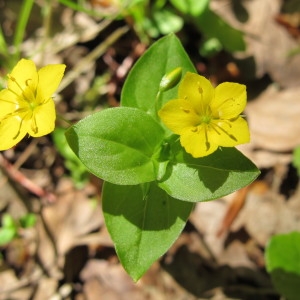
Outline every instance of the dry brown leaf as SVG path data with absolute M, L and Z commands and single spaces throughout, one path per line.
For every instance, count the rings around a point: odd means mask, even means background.
M 54 236 L 56 241 L 57 250 L 59 255 L 63 255 L 71 248 L 76 245 L 80 244 L 80 239 L 96 229 L 101 227 L 104 223 L 102 212 L 99 203 L 96 207 L 93 204 L 93 200 L 89 199 L 84 190 L 77 190 L 69 186 L 66 181 L 61 180 L 61 184 L 65 186 L 60 188 L 57 202 L 51 206 L 46 207 L 43 211 L 45 220 Z
M 246 108 L 246 113 L 250 128 L 251 138 L 250 143 L 238 147 L 242 152 L 255 162 L 258 167 L 270 167 L 281 163 L 285 164 L 291 162 L 292 152 L 300 143 L 300 124 L 299 120 L 300 112 L 300 88 L 292 88 L 284 90 L 278 90 L 274 85 L 270 85 L 256 100 L 249 102 Z
M 276 17 L 280 11 L 283 1 L 281 0 L 261 0 L 241 1 L 241 4 L 247 12 L 249 19 L 244 23 L 238 22 L 237 18 L 234 14 L 229 1 L 220 1 L 216 0 L 211 2 L 211 7 L 234 27 L 242 30 L 245 34 L 247 45 L 247 49 L 246 53 L 240 53 L 237 57 L 243 58 L 250 57 L 254 57 L 256 71 L 256 75 L 260 77 L 267 73 L 270 75 L 273 80 L 283 87 L 294 87 L 299 86 L 300 80 L 300 55 L 290 55 L 291 51 L 299 47 L 299 42 L 292 37 L 285 28 L 276 22 Z
M 261 96 L 254 101 L 249 103 L 246 109 L 247 117 L 249 121 L 251 133 L 251 142 L 255 148 L 259 148 L 266 149 L 271 151 L 280 152 L 292 151 L 296 146 L 300 144 L 300 124 L 299 120 L 300 112 L 300 88 L 296 88 L 279 91 L 273 86 L 270 86 Z
M 228 208 L 228 201 L 221 199 L 207 202 L 199 203 L 196 206 L 190 217 L 190 221 L 195 227 L 202 236 L 203 234 L 203 238 L 208 247 L 215 256 L 217 257 L 223 252 L 224 246 L 225 235 L 219 237 L 218 234 L 219 229 Z
M 291 202 L 285 200 L 283 196 L 277 194 L 270 191 L 264 194 L 250 193 L 248 195 L 246 203 L 243 209 L 234 223 L 233 222 L 232 230 L 237 230 L 244 227 L 252 238 L 261 246 L 264 247 L 272 235 L 280 233 L 286 233 L 295 230 L 300 231 L 300 220 L 299 216 L 300 198 L 296 199 L 296 198 Z

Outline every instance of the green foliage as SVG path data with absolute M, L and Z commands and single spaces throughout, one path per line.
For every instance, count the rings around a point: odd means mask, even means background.
M 17 225 L 12 216 L 8 214 L 4 214 L 2 217 L 2 225 L 0 229 L 0 246 L 2 246 L 10 242 L 17 234 Z
M 298 176 L 300 176 L 300 147 L 298 147 L 294 149 L 292 162 L 293 166 L 297 169 Z
M 58 127 L 56 127 L 56 128 L 52 134 L 53 140 L 56 147 L 56 148 L 59 152 L 64 158 L 64 164 L 66 168 L 70 171 L 71 177 L 77 187 L 81 188 L 88 179 L 89 175 L 89 173 L 86 167 L 85 166 L 74 153 L 67 142 L 64 135 L 65 131 L 65 129 Z
M 184 14 L 186 18 L 190 18 L 191 22 L 197 27 L 199 31 L 203 33 L 207 40 L 211 41 L 207 44 L 206 39 L 200 50 L 200 54 L 209 56 L 215 52 L 221 50 L 221 47 L 230 52 L 239 51 L 244 51 L 246 47 L 243 36 L 242 32 L 233 28 L 219 16 L 209 9 L 209 0 L 197 1 L 199 0 L 170 0 L 173 5 L 182 13 Z M 190 20 L 186 20 L 187 22 Z
M 267 270 L 271 274 L 272 281 L 276 289 L 285 297 L 289 300 L 295 300 L 299 299 L 300 289 L 300 284 L 299 286 L 300 278 L 300 232 L 292 232 L 288 234 L 280 234 L 272 237 L 267 246 L 265 254 Z
M 159 182 L 159 186 L 163 189 L 170 195 L 175 198 L 186 201 L 195 202 L 206 201 L 216 199 L 231 193 L 236 190 L 252 182 L 257 176 L 257 167 L 235 148 L 221 148 L 209 156 L 201 158 L 194 158 L 190 155 L 183 152 L 179 143 L 172 144 L 176 150 L 171 151 L 171 156 L 163 178 Z
M 92 173 L 101 178 L 114 184 L 127 185 L 133 185 L 151 181 L 156 179 L 154 154 L 158 151 L 164 136 L 164 131 L 153 118 L 141 110 L 134 108 L 124 107 L 107 109 L 96 113 L 82 120 L 67 131 L 67 138 L 71 147 L 76 154 Z
M 211 200 L 232 192 L 250 183 L 258 176 L 259 172 L 252 162 L 234 148 L 224 148 L 207 157 L 196 159 L 187 154 L 178 141 L 178 136 L 172 134 L 159 120 L 157 112 L 163 104 L 177 96 L 177 90 L 174 85 L 179 81 L 180 75 L 184 75 L 187 71 L 194 72 L 195 70 L 178 39 L 172 34 L 156 42 L 139 60 L 129 74 L 123 88 L 120 107 L 107 109 L 96 113 L 82 120 L 67 130 L 66 137 L 71 148 L 91 172 L 105 180 L 103 195 L 103 209 L 108 230 L 114 242 L 120 260 L 126 270 L 134 280 L 138 280 L 156 259 L 166 252 L 182 230 L 195 202 Z M 163 78 L 171 78 L 166 90 L 161 88 Z
M 19 219 L 20 226 L 23 228 L 29 228 L 33 227 L 36 223 L 36 215 L 32 213 L 29 213 L 23 216 Z
M 194 205 L 187 202 L 179 201 L 171 197 L 161 189 L 154 182 L 130 186 L 126 186 L 114 185 L 105 181 L 103 192 L 103 208 L 106 224 L 112 238 L 115 244 L 117 254 L 121 262 L 126 270 L 134 280 L 138 280 L 154 261 L 166 252 L 176 239 L 184 227 L 188 217 Z
M 14 238 L 18 236 L 18 230 L 21 228 L 29 228 L 34 226 L 36 222 L 36 217 L 33 213 L 29 213 L 16 220 L 9 214 L 4 214 L 2 217 L 2 225 L 0 229 L 0 246 L 3 246 L 7 244 L 13 240 Z
M 207 56 L 211 55 L 223 48 L 229 52 L 240 51 L 244 51 L 246 47 L 242 32 L 233 28 L 219 16 L 210 10 L 209 4 L 210 0 L 168 0 L 159 1 L 139 0 L 127 7 L 123 6 L 124 8 L 121 14 L 125 18 L 129 16 L 134 20 L 133 25 L 140 37 L 146 43 L 148 39 L 147 36 L 154 38 L 171 33 L 175 33 L 179 31 L 184 27 L 185 23 L 191 23 L 205 36 L 204 43 L 200 50 L 201 54 Z M 207 44 L 207 40 L 211 41 Z
M 166 35 L 173 32 L 178 32 L 182 28 L 184 24 L 184 20 L 169 7 L 166 4 L 167 1 L 155 1 L 151 3 L 149 0 L 141 0 L 131 4 L 129 7 L 125 8 L 122 14 L 125 18 L 129 16 L 134 19 L 133 25 L 140 37 L 144 42 L 148 42 L 148 36 L 152 38 L 156 38 L 162 35 Z
M 195 72 L 195 69 L 180 42 L 172 35 L 169 36 L 158 41 L 144 53 L 142 59 L 138 60 L 134 67 L 131 70 L 123 87 L 121 97 L 121 106 L 134 107 L 143 110 L 152 116 L 157 119 L 157 109 L 161 107 L 164 103 L 177 96 L 177 89 L 172 88 L 163 93 L 159 93 L 162 79 L 176 68 L 180 67 L 183 75 L 188 71 Z
M 240 31 L 231 27 L 231 26 L 215 13 L 208 9 L 203 12 L 199 18 L 195 19 L 195 24 L 204 34 L 207 38 L 214 38 L 218 39 L 222 46 L 229 52 L 239 51 L 243 51 L 247 48 L 243 37 L 243 33 Z
M 9 53 L 9 46 L 5 38 L 2 28 L 0 28 L 0 57 L 2 56 L 4 58 L 1 62 L 3 63 L 5 67 L 9 69 L 13 67 L 20 58 L 21 52 L 21 47 L 25 34 L 26 29 L 32 9 L 35 0 L 23 0 L 21 4 L 20 9 L 17 20 L 16 28 L 14 29 L 13 42 L 13 53 Z
M 195 17 L 196 17 L 200 16 L 203 12 L 209 9 L 209 4 L 210 0 L 200 0 L 202 1 L 194 0 L 170 0 L 171 3 L 180 11 L 185 14 L 191 15 Z
M 214 55 L 223 49 L 222 45 L 218 39 L 213 37 L 205 40 L 202 44 L 199 51 L 201 55 L 205 57 L 209 57 Z

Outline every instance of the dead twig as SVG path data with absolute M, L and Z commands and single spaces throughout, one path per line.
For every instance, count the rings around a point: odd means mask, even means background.
M 46 191 L 28 178 L 13 165 L 1 154 L 0 155 L 0 166 L 9 178 L 14 181 L 18 183 L 26 189 L 35 195 L 41 198 L 43 198 L 47 200 L 47 202 L 52 203 L 56 201 L 56 197 L 55 195 L 51 193 Z

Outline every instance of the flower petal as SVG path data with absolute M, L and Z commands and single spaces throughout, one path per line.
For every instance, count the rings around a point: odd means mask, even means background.
M 21 95 L 25 89 L 29 86 L 31 87 L 31 90 L 35 90 L 37 85 L 37 72 L 36 67 L 33 61 L 25 59 L 21 59 L 13 69 L 11 73 L 7 76 L 9 77 L 7 84 L 8 84 L 8 88 L 18 95 Z
M 23 139 L 27 132 L 25 127 L 23 126 L 22 125 L 22 118 L 19 116 L 13 116 L 5 119 L 0 122 L 0 151 L 5 150 L 6 150 L 13 147 L 14 146 Z
M 207 124 L 205 124 L 201 126 L 198 126 L 198 130 L 188 129 L 180 136 L 180 141 L 182 146 L 185 148 L 186 152 L 190 153 L 193 157 L 197 158 L 206 156 L 212 153 L 217 150 L 218 146 L 217 144 L 211 142 L 208 135 L 207 136 L 206 128 Z
M 165 125 L 172 131 L 177 134 L 181 134 L 184 129 L 188 128 L 192 128 L 196 126 L 200 123 L 199 118 L 194 109 L 193 105 L 189 101 L 181 99 L 173 100 L 166 103 L 158 113 L 159 116 Z
M 247 98 L 246 91 L 246 86 L 241 84 L 228 82 L 224 82 L 217 86 L 215 90 L 215 96 L 210 106 L 214 117 L 218 117 L 223 119 L 227 119 L 236 118 L 240 114 L 241 114 L 244 109 L 246 105 Z
M 13 94 L 13 93 L 6 89 L 5 89 L 1 91 L 0 92 L 0 108 L 1 106 L 0 113 L 0 120 L 7 115 L 13 113 L 18 107 L 17 96 Z
M 39 80 L 38 84 L 37 97 L 38 103 L 42 103 L 47 100 L 51 97 L 58 87 L 61 81 L 64 74 L 64 71 L 66 67 L 64 64 L 56 64 L 52 65 L 48 65 L 42 68 L 38 71 L 38 78 Z
M 209 132 L 209 138 L 216 144 L 220 146 L 227 147 L 233 147 L 240 144 L 248 143 L 250 140 L 250 134 L 248 126 L 247 121 L 242 118 L 243 117 L 239 117 L 233 121 L 225 120 L 221 120 L 213 121 L 211 125 L 210 125 L 212 129 Z
M 187 100 L 191 102 L 194 107 L 195 111 L 199 114 L 207 114 L 207 107 L 209 103 L 210 103 L 214 96 L 214 89 L 211 83 L 206 78 L 195 73 L 187 72 L 181 82 L 178 89 L 178 98 Z
M 31 119 L 31 123 L 28 129 L 28 133 L 32 136 L 35 137 L 39 137 L 48 134 L 54 130 L 56 117 L 55 106 L 53 99 L 50 98 L 46 103 L 35 108 L 33 115 Z

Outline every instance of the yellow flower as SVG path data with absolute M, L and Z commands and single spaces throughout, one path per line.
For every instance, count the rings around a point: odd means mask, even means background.
M 227 82 L 222 83 L 215 88 L 211 84 L 205 77 L 193 73 L 187 72 L 180 84 L 178 90 L 178 99 L 172 100 L 166 103 L 158 113 L 160 118 L 167 127 L 176 134 L 180 135 L 180 141 L 185 150 L 195 158 L 206 156 L 217 150 L 219 146 L 226 147 L 233 147 L 237 145 L 249 142 L 250 136 L 247 122 L 240 116 L 246 105 L 246 87 L 240 84 Z
M 39 137 L 48 134 L 54 130 L 56 117 L 55 106 L 52 96 L 60 83 L 64 73 L 65 65 L 61 64 L 51 65 L 46 66 L 37 71 L 35 64 L 32 60 L 21 59 L 8 76 L 7 88 L 0 91 L 0 150 L 5 150 L 11 148 L 24 138 L 27 133 L 33 137 Z

